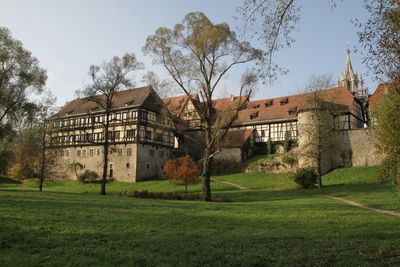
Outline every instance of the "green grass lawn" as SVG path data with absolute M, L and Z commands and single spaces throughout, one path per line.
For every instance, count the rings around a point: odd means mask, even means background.
M 313 265 L 322 266 L 367 266 L 400 265 L 400 219 L 349 206 L 328 197 L 334 195 L 393 210 L 400 210 L 398 193 L 389 185 L 376 183 L 377 168 L 348 168 L 334 171 L 324 177 L 325 187 L 321 190 L 317 189 L 305 190 L 297 189 L 287 174 L 242 174 L 215 176 L 213 186 L 214 194 L 228 196 L 234 202 L 224 203 L 208 203 L 188 201 L 171 201 L 136 199 L 120 196 L 118 192 L 130 190 L 171 191 L 184 189 L 170 184 L 166 181 L 152 181 L 130 184 L 113 182 L 106 186 L 111 195 L 103 196 L 98 195 L 100 184 L 82 184 L 72 181 L 54 181 L 45 183 L 45 192 L 37 193 L 35 181 L 22 186 L 5 181 L 0 182 L 0 266 L 112 266 L 116 265 L 137 266 L 297 266 Z M 242 185 L 249 190 L 240 190 L 217 181 L 224 181 Z M 199 192 L 200 184 L 190 186 L 191 192 Z

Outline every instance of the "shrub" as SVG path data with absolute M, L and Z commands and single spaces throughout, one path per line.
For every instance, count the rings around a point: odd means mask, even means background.
M 140 191 L 134 190 L 133 192 L 128 194 L 129 197 L 139 198 L 152 199 L 174 200 L 184 200 L 197 201 L 202 200 L 202 197 L 198 194 L 185 194 L 183 195 L 177 192 L 150 192 L 146 190 Z M 231 200 L 225 197 L 219 196 L 215 196 L 212 201 L 219 202 L 230 202 Z M 126 193 L 122 193 L 119 195 L 123 195 Z
M 188 185 L 197 182 L 199 170 L 197 166 L 187 154 L 186 156 L 176 159 L 172 160 L 168 160 L 163 167 L 163 171 L 166 177 L 171 181 L 178 185 L 185 185 L 185 196 L 187 193 L 187 189 Z
M 298 162 L 297 158 L 292 155 L 288 155 L 288 154 L 284 156 L 283 155 L 282 162 L 291 166 L 292 167 L 298 163 Z
M 94 182 L 95 181 L 99 180 L 99 176 L 96 172 L 88 170 L 84 170 L 86 171 L 78 176 L 79 181 L 86 183 Z
M 314 168 L 308 167 L 306 168 L 302 168 L 298 169 L 296 173 L 294 175 L 294 182 L 299 185 L 303 188 L 306 188 L 315 187 L 315 186 L 317 182 L 317 174 Z

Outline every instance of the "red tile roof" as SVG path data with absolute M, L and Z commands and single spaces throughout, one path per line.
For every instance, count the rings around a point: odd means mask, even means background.
M 222 145 L 223 148 L 234 148 L 238 147 L 239 148 L 243 147 L 252 135 L 254 131 L 254 129 L 246 129 L 242 130 L 236 130 L 228 131 L 225 137 L 225 139 Z
M 179 117 L 187 104 L 188 100 L 189 102 L 189 97 L 186 95 L 183 95 L 179 96 L 171 97 L 167 98 L 163 98 L 163 101 L 167 108 L 171 113 L 173 115 Z M 194 99 L 197 101 L 198 101 L 198 96 L 197 94 L 193 94 L 192 97 Z
M 144 86 L 146 87 L 135 88 L 127 90 L 121 91 L 116 92 L 113 99 L 113 108 L 121 108 L 126 106 L 135 107 L 141 107 L 150 110 L 155 111 L 160 110 L 156 102 L 160 100 L 157 95 L 150 86 Z M 61 109 L 54 117 L 69 115 L 78 115 L 88 113 L 92 110 L 101 111 L 103 110 L 100 105 L 92 101 L 87 98 L 78 98 L 68 103 L 64 106 Z M 97 96 L 96 98 L 101 101 L 106 98 L 103 96 Z
M 233 106 L 234 105 L 238 105 L 245 102 L 247 98 L 246 96 L 242 96 L 240 97 L 236 96 L 231 96 L 231 97 L 216 99 L 212 101 L 212 107 L 218 110 L 223 110 Z
M 238 117 L 234 124 L 242 124 L 266 121 L 284 120 L 295 119 L 297 118 L 297 112 L 300 110 L 305 109 L 308 99 L 312 93 L 301 94 L 262 100 L 250 101 L 247 104 L 247 108 L 239 112 Z M 326 89 L 319 92 L 322 98 L 327 102 L 340 105 L 346 109 L 346 111 L 352 112 L 355 99 L 354 95 L 345 88 L 343 87 L 333 87 L 335 88 Z
M 382 100 L 382 96 L 383 96 L 387 87 L 387 84 L 379 84 L 377 88 L 374 93 L 370 96 L 369 101 L 369 108 L 372 113 L 376 111 L 376 107 L 378 103 Z

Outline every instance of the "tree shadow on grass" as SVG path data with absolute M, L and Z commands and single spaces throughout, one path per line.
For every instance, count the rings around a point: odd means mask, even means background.
M 356 193 L 362 193 L 366 194 L 371 193 L 387 192 L 392 189 L 391 185 L 385 184 L 363 183 L 359 183 L 355 184 L 341 184 L 327 185 L 320 189 L 316 188 L 308 189 L 303 189 L 299 188 L 283 190 L 239 190 L 222 192 L 220 193 L 235 202 L 254 202 L 273 201 L 288 200 L 301 199 L 327 195 L 340 196 L 344 196 Z M 219 191 L 215 191 L 215 195 L 219 193 Z
M 13 184 L 13 185 L 17 184 L 21 184 L 21 182 L 20 181 L 9 178 L 8 177 L 0 176 L 0 185 L 3 184 Z

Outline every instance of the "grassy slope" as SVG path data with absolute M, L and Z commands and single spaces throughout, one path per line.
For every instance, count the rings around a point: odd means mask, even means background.
M 244 191 L 224 189 L 216 193 L 230 195 L 236 202 L 228 203 L 208 203 L 131 199 L 114 194 L 104 197 L 94 194 L 84 194 L 68 193 L 73 185 L 80 192 L 84 192 L 80 184 L 71 182 L 58 186 L 59 192 L 10 191 L 21 188 L 13 185 L 0 184 L 0 266 L 87 265 L 105 266 L 116 265 L 162 265 L 166 266 L 211 265 L 215 266 L 294 265 L 359 265 L 366 266 L 391 264 L 400 265 L 400 219 L 350 207 L 327 197 L 317 190 L 306 191 L 295 189 L 286 175 L 267 175 L 268 179 L 260 175 L 243 175 L 217 176 L 216 178 L 238 183 L 253 189 Z M 370 189 L 368 195 L 381 194 L 391 195 L 392 191 L 381 188 L 370 178 L 375 169 L 342 169 L 324 177 L 327 185 L 323 192 L 359 198 L 365 184 L 378 187 L 378 193 Z M 115 192 L 130 185 L 111 183 L 108 190 Z M 161 182 L 154 181 L 147 186 L 169 191 L 169 184 L 153 185 Z M 369 177 L 361 181 L 355 175 L 362 172 Z M 145 183 L 137 183 L 139 187 L 146 187 Z M 47 186 L 46 191 L 58 188 Z M 354 172 L 350 178 L 344 177 Z M 286 183 L 289 188 L 281 188 Z

